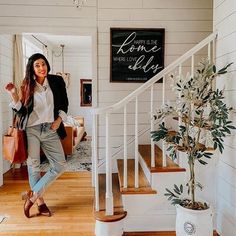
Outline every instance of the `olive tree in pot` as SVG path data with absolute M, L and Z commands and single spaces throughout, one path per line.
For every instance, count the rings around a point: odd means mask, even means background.
M 196 161 L 203 165 L 208 165 L 208 159 L 213 158 L 213 152 L 218 149 L 222 153 L 224 148 L 223 144 L 225 136 L 231 133 L 231 129 L 235 129 L 232 123 L 229 119 L 229 112 L 231 108 L 225 104 L 222 90 L 213 88 L 214 80 L 219 76 L 227 73 L 227 69 L 232 63 L 229 64 L 217 71 L 216 66 L 212 64 L 207 60 L 203 60 L 200 64 L 200 67 L 193 76 L 187 75 L 186 77 L 180 76 L 172 76 L 172 87 L 179 98 L 174 105 L 166 105 L 158 111 L 154 118 L 160 120 L 159 128 L 155 131 L 151 132 L 152 139 L 157 142 L 163 140 L 167 142 L 168 146 L 167 150 L 172 159 L 176 158 L 179 151 L 186 152 L 180 157 L 187 158 L 189 179 L 186 184 L 178 186 L 175 184 L 173 190 L 166 189 L 166 197 L 177 207 L 176 228 L 177 236 L 189 235 L 200 236 L 209 236 L 213 234 L 212 212 L 209 204 L 196 200 L 196 188 L 202 189 L 202 185 L 198 181 L 196 169 Z M 176 119 L 181 120 L 177 131 L 167 125 L 164 121 L 169 115 Z M 187 187 L 186 195 L 184 189 L 183 185 Z

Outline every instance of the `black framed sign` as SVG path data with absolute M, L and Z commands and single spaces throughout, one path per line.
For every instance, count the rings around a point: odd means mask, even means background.
M 110 31 L 110 71 L 110 82 L 145 82 L 151 78 L 156 74 L 161 71 L 164 67 L 164 51 L 165 29 L 161 28 L 111 28 Z

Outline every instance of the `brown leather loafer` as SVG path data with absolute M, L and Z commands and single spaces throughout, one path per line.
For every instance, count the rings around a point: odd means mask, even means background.
M 23 206 L 25 216 L 28 218 L 32 217 L 30 215 L 30 209 L 33 205 L 34 203 L 29 199 L 32 197 L 33 193 L 31 190 L 27 192 L 22 195 L 22 199 L 25 199 L 24 208 Z
M 51 212 L 45 203 L 43 204 L 38 206 L 38 210 L 40 215 L 44 215 L 49 217 L 53 215 L 52 214 Z
M 27 218 L 31 218 L 30 213 L 30 209 L 33 205 L 34 204 L 30 199 L 26 199 L 24 206 L 24 213 Z

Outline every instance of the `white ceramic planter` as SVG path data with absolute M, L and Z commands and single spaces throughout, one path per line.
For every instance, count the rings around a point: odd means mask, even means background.
M 96 220 L 95 231 L 95 235 L 98 236 L 122 236 L 123 234 L 123 223 L 124 225 L 123 219 L 118 221 L 112 222 L 104 222 Z
M 176 210 L 177 208 L 176 223 L 176 236 L 191 236 L 189 235 L 198 236 L 213 236 L 213 216 L 212 209 L 210 208 L 206 210 L 195 210 L 187 209 L 179 205 L 177 205 Z

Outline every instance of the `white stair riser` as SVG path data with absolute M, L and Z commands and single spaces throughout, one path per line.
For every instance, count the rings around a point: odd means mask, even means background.
M 166 193 L 166 188 L 171 189 L 169 190 L 173 189 L 174 184 L 176 184 L 178 187 L 181 183 L 182 184 L 186 183 L 187 179 L 186 173 L 184 172 L 162 172 L 160 173 L 152 173 L 151 176 L 151 187 L 156 190 L 159 195 L 162 195 Z
M 176 217 L 175 214 L 166 214 L 161 214 L 144 215 L 140 216 L 132 216 L 128 215 L 125 219 L 124 224 L 124 231 L 126 232 L 139 231 L 174 231 L 175 229 L 175 221 Z
M 170 211 L 175 212 L 175 207 L 172 206 L 165 196 L 160 195 L 156 194 L 132 194 L 134 195 L 128 194 L 130 195 L 124 195 L 122 196 L 124 209 L 128 212 L 129 216 L 132 215 L 146 215 L 150 213 L 151 212 L 158 213 L 161 211 Z

